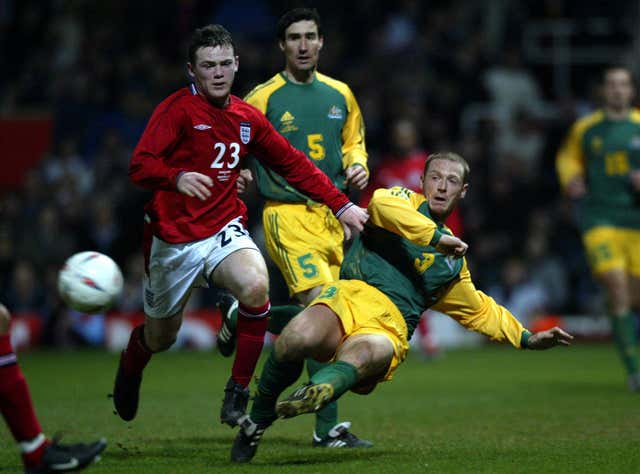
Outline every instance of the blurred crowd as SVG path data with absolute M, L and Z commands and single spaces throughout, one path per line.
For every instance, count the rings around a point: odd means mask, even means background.
M 612 46 L 619 54 L 610 60 L 624 61 L 638 73 L 638 12 L 622 1 L 608 2 L 606 14 L 584 1 L 420 1 L 416 0 L 329 2 L 305 2 L 317 7 L 322 17 L 325 43 L 320 62 L 321 71 L 350 84 L 365 117 L 372 181 L 413 186 L 419 181 L 418 163 L 431 151 L 454 150 L 471 162 L 471 188 L 462 207 L 462 224 L 458 230 L 470 245 L 469 263 L 477 285 L 525 320 L 539 314 L 598 313 L 603 303 L 588 273 L 574 219 L 574 208 L 560 196 L 554 169 L 555 153 L 571 122 L 598 104 L 597 77 L 604 63 L 582 64 L 572 79 L 570 92 L 558 89 L 552 65 L 531 60 L 524 45 L 526 27 L 539 22 L 588 22 L 597 17 L 617 26 Z M 75 342 L 68 329 L 70 316 L 57 297 L 56 280 L 62 261 L 77 251 L 91 249 L 111 255 L 122 267 L 127 287 L 116 309 L 134 311 L 142 308 L 141 280 L 143 269 L 141 250 L 142 207 L 149 195 L 128 183 L 128 159 L 156 103 L 186 83 L 186 44 L 192 29 L 210 23 L 222 23 L 233 33 L 241 63 L 233 93 L 241 96 L 282 68 L 283 60 L 275 39 L 275 25 L 280 14 L 301 2 L 246 0 L 242 2 L 190 0 L 154 1 L 13 0 L 0 3 L 0 114 L 11 117 L 35 111 L 51 113 L 54 125 L 52 147 L 36 168 L 28 172 L 20 188 L 0 191 L 0 300 L 17 313 L 36 313 L 45 323 L 45 341 L 56 345 Z M 252 234 L 260 242 L 261 204 L 253 192 L 246 193 Z M 286 302 L 287 291 L 273 267 L 272 301 Z M 214 304 L 212 291 L 203 291 L 190 303 L 197 308 Z M 369 189 L 353 200 L 366 199 Z

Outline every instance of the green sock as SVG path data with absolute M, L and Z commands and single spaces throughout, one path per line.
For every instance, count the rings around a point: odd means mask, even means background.
M 254 422 L 264 424 L 269 424 L 276 420 L 275 406 L 279 396 L 285 389 L 296 381 L 302 373 L 303 367 L 303 361 L 291 362 L 278 361 L 275 354 L 275 350 L 272 350 L 262 370 L 259 380 L 258 390 L 251 409 L 250 416 Z
M 280 305 L 278 306 L 272 306 L 269 313 L 270 317 L 267 330 L 273 334 L 279 335 L 288 322 L 305 308 L 297 305 Z
M 334 395 L 333 400 L 336 400 L 357 383 L 358 379 L 358 373 L 356 367 L 349 363 L 342 361 L 337 361 L 333 363 L 328 364 L 313 375 L 310 380 L 313 384 L 327 383 L 332 385 L 334 390 Z
M 615 344 L 628 374 L 632 374 L 638 372 L 638 359 L 636 325 L 635 315 L 630 312 L 622 316 L 610 316 L 612 328 Z
M 332 428 L 337 424 L 337 413 L 338 415 L 337 401 L 334 400 L 320 410 L 316 412 L 315 435 L 321 439 L 324 439 Z M 313 359 L 310 358 L 306 359 L 307 369 L 310 379 L 320 370 L 330 365 L 331 364 L 319 362 Z

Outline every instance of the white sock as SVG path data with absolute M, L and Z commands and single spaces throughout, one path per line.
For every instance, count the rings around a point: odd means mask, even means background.
M 47 440 L 43 433 L 41 433 L 31 440 L 18 443 L 20 448 L 21 452 L 27 454 L 31 453 L 35 451 L 42 446 L 42 444 Z

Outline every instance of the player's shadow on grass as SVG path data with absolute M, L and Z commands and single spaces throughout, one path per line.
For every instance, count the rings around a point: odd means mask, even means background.
M 306 442 L 303 450 L 297 449 L 294 454 L 288 449 L 279 452 L 279 447 L 264 446 L 262 456 L 259 450 L 252 464 L 267 466 L 281 466 L 326 464 L 342 464 L 357 461 L 375 462 L 374 459 L 384 459 L 386 463 L 390 458 L 396 455 L 401 456 L 401 454 L 385 449 L 368 448 L 354 449 L 337 449 L 313 448 Z M 283 438 L 282 443 L 288 443 L 290 447 L 291 440 Z
M 388 458 L 400 453 L 392 450 L 378 448 L 340 449 L 313 448 L 309 440 L 305 439 L 295 439 L 283 436 L 274 436 L 262 441 L 256 457 L 252 463 L 267 466 L 305 465 L 341 463 L 364 460 L 370 461 L 376 458 Z
M 229 462 L 230 450 L 236 433 L 235 429 L 229 436 L 220 435 L 183 438 L 148 438 L 141 442 L 119 442 L 112 446 L 108 454 L 109 459 L 119 461 L 124 461 L 139 457 L 180 459 L 194 457 L 206 458 L 208 462 Z M 255 459 L 252 463 L 267 466 L 305 465 L 339 463 L 393 456 L 400 453 L 386 449 L 327 449 L 313 448 L 309 440 L 282 436 L 273 436 L 262 442 Z

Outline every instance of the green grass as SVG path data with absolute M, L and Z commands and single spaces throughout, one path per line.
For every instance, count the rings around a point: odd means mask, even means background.
M 112 404 L 109 398 L 118 356 L 101 352 L 36 352 L 21 354 L 19 359 L 29 382 L 41 423 L 48 435 L 60 430 L 69 443 L 105 435 L 110 443 L 101 461 L 89 470 L 94 473 L 298 473 L 495 473 L 587 472 L 600 473 L 640 472 L 640 395 L 627 393 L 622 370 L 610 345 L 581 345 L 538 353 L 493 346 L 480 349 L 448 352 L 443 358 L 426 363 L 412 356 L 399 369 L 393 382 L 383 384 L 370 396 L 347 395 L 340 401 L 341 420 L 352 420 L 354 432 L 377 443 L 369 450 L 327 450 L 310 448 L 313 418 L 307 415 L 277 423 L 267 431 L 253 462 L 247 465 L 230 465 L 229 452 L 235 432 L 217 421 L 222 391 L 230 370 L 230 361 L 215 354 L 181 352 L 156 355 L 145 373 L 140 411 L 135 422 L 125 423 L 112 413 Z M 0 428 L 0 473 L 20 472 L 19 455 L 7 429 Z

